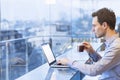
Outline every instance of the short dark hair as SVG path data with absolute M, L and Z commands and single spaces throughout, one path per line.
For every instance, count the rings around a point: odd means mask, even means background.
M 102 25 L 103 22 L 107 22 L 107 24 L 111 27 L 109 28 L 113 30 L 114 28 L 115 30 L 116 18 L 115 13 L 111 10 L 107 8 L 103 8 L 97 11 L 92 13 L 92 17 L 93 17 L 97 16 L 98 20 L 98 22 Z

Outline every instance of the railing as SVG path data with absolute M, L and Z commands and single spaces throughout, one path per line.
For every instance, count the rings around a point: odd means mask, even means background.
M 20 62 L 18 62 L 21 60 L 19 57 L 18 60 L 20 60 L 17 62 L 16 63 L 15 60 L 16 58 L 12 60 L 10 57 L 11 57 L 10 55 L 12 54 L 12 55 L 13 56 L 19 53 L 19 51 L 18 51 L 16 50 L 15 49 L 15 43 L 17 45 L 18 44 L 18 46 L 19 46 L 18 48 L 17 46 L 18 50 L 20 49 L 19 48 L 24 47 L 26 49 L 21 49 L 26 51 L 24 52 L 25 54 L 25 72 L 26 74 L 29 70 L 28 69 L 28 63 L 29 57 L 28 59 L 29 53 L 28 55 L 29 51 L 28 49 L 29 45 L 28 46 L 29 41 L 28 43 L 29 39 L 33 38 L 37 38 L 35 37 L 27 37 L 25 38 L 14 39 L 8 40 L 0 41 L 0 49 L 1 47 L 0 51 L 1 49 L 0 53 L 1 52 L 0 54 L 1 58 L 0 56 L 1 60 L 0 58 L 1 65 L 0 63 L 1 67 L 0 66 L 1 69 L 0 70 L 1 74 L 0 72 L 1 76 L 0 77 L 1 79 L 0 80 L 5 80 L 3 79 L 8 80 L 10 80 L 10 75 L 9 68 L 10 70 L 10 65 L 14 66 L 18 66 L 16 65 L 21 66 L 21 64 L 24 65 Z M 3 68 L 6 68 L 4 69 L 5 73 L 4 75 Z M 19 44 L 17 43 L 19 43 L 21 42 L 22 45 Z M 15 63 L 13 63 L 9 61 L 13 61 Z M 14 48 L 11 49 L 11 47 L 14 47 Z M 16 54 L 14 54 L 12 53 L 15 53 Z M 5 65 L 4 63 L 5 61 Z M 23 54 L 23 51 L 22 52 Z
M 9 56 L 10 58 L 10 54 L 14 54 L 9 52 L 13 52 L 15 50 L 11 51 L 10 48 L 11 47 L 15 46 L 14 45 L 10 46 L 12 42 L 13 43 L 16 41 L 21 41 L 19 40 L 23 41 L 21 40 L 25 39 L 25 44 L 26 42 L 26 40 L 29 38 L 21 38 L 19 39 L 15 39 L 2 41 L 0 42 L 1 46 L 0 44 L 1 51 L 0 52 L 1 52 L 3 53 L 0 53 L 1 57 L 1 59 L 0 59 L 2 64 L 1 65 L 1 76 L 0 75 L 1 79 L 2 80 L 4 79 L 3 77 L 2 79 L 2 75 L 6 75 L 5 80 L 9 80 L 9 71 L 10 61 Z M 25 57 L 26 64 L 25 65 L 25 72 L 28 72 L 28 48 L 26 47 L 28 47 L 26 43 Z M 5 58 L 5 65 L 4 65 L 4 61 L 1 60 L 3 60 L 2 55 L 5 55 L 4 60 Z M 5 66 L 5 74 L 4 73 L 4 71 L 2 74 L 3 69 L 2 65 L 3 66 Z M 17 64 L 16 62 L 15 64 Z M 2 49 L 3 48 L 5 49 Z M 15 48 L 14 47 L 14 49 L 15 49 Z M 5 52 L 5 53 L 4 54 L 4 52 Z M 16 52 L 16 54 L 17 54 L 17 53 Z
M 41 51 L 40 46 L 43 42 L 49 42 L 49 39 L 50 37 L 49 36 L 35 36 L 35 37 L 25 37 L 25 38 L 11 39 L 11 40 L 4 40 L 4 41 L 0 41 L 0 51 L 1 52 L 0 55 L 1 57 L 0 57 L 0 61 L 2 63 L 0 68 L 0 80 L 12 80 L 30 71 L 31 70 L 34 69 L 36 67 L 40 66 L 41 65 L 44 64 L 46 61 Z M 67 45 L 70 46 L 71 43 L 71 40 L 70 40 L 71 38 L 68 36 L 67 37 L 64 37 L 65 39 L 68 39 L 68 40 L 64 41 L 61 43 L 62 42 L 56 41 L 59 40 L 60 37 L 57 36 L 51 37 L 53 41 L 52 41 L 53 43 L 52 44 L 54 44 L 53 47 L 54 48 L 54 46 L 59 46 L 59 47 L 63 47 L 63 49 L 62 50 L 57 50 L 57 53 L 59 51 L 61 56 L 61 53 L 64 53 L 64 51 L 62 51 L 67 49 Z M 16 59 L 15 57 L 16 57 L 15 55 L 19 54 L 19 50 L 21 50 L 21 48 L 25 48 L 25 51 L 24 50 L 21 51 L 22 52 L 23 57 L 25 57 L 25 63 L 18 62 L 21 61 L 21 59 L 18 59 L 19 61 L 18 61 L 17 62 L 15 61 Z M 19 67 L 24 65 L 25 68 L 25 72 L 22 73 L 22 74 L 21 73 L 19 74 L 19 70 L 14 73 L 14 72 L 13 73 L 11 67 L 13 68 L 14 67 L 16 66 L 16 67 Z M 18 45 L 18 47 L 17 48 L 18 50 L 15 50 L 16 49 L 16 46 L 15 45 L 17 45 L 16 43 L 21 43 L 21 44 L 24 43 L 24 45 L 21 46 L 21 45 Z M 36 61 L 35 60 L 33 61 L 33 59 L 37 59 L 39 57 L 40 60 L 39 61 Z M 30 60 L 30 57 L 34 57 L 32 60 Z M 29 48 L 30 46 L 29 46 L 29 42 L 32 48 Z M 31 69 L 31 65 L 35 65 L 35 66 L 32 67 Z M 38 56 L 35 56 L 35 57 L 34 56 L 36 53 Z M 37 62 L 39 62 L 40 64 L 38 64 L 36 65 Z M 53 40 L 53 39 L 56 39 L 56 37 L 57 37 L 57 40 Z M 56 45 L 60 43 L 60 46 L 59 45 Z M 30 61 L 33 61 L 31 64 Z M 61 39 L 63 36 L 61 36 Z M 53 50 L 56 53 L 55 50 Z M 12 57 L 11 57 L 11 54 L 12 54 Z M 58 54 L 55 55 L 58 56 Z M 68 37 L 70 38 L 68 39 Z M 25 55 L 23 55 L 25 53 Z M 17 75 L 16 77 L 15 75 Z M 5 62 L 5 65 L 4 62 Z M 11 69 L 11 72 L 10 69 Z M 48 38 L 46 39 L 46 38 Z M 56 42 L 58 42 L 56 43 Z M 65 48 L 66 47 L 66 49 Z M 14 74 L 16 74 L 14 75 Z M 61 41 L 61 40 L 60 41 Z M 32 50 L 31 50 L 32 49 Z M 23 51 L 24 51 L 24 52 Z M 15 54 L 14 54 L 15 53 Z M 38 55 L 39 54 L 39 55 Z M 5 57 L 4 56 L 5 56 Z M 14 56 L 14 57 L 13 56 Z M 3 57 L 4 57 L 4 58 Z M 15 58 L 15 59 L 14 58 Z M 40 62 L 41 61 L 41 62 Z M 4 69 L 3 69 L 4 68 Z M 24 70 L 23 71 L 24 71 Z M 14 77 L 13 77 L 14 76 Z

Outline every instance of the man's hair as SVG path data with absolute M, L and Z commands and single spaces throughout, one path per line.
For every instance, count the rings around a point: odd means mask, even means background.
M 102 26 L 102 23 L 105 22 L 111 27 L 109 28 L 113 30 L 114 28 L 115 30 L 116 18 L 115 13 L 111 10 L 107 8 L 103 8 L 97 11 L 92 13 L 92 17 L 96 17 L 97 15 L 98 21 Z

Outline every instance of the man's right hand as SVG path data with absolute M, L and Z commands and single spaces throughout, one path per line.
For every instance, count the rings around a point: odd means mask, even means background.
M 70 60 L 67 58 L 64 58 L 60 59 L 56 62 L 59 64 L 67 65 L 68 64 Z
M 84 42 L 82 43 L 85 47 L 83 48 L 89 53 L 95 53 L 95 51 L 89 42 Z

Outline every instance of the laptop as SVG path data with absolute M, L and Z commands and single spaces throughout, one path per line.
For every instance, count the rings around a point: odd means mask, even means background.
M 53 52 L 49 44 L 50 43 L 43 43 L 41 46 L 44 53 L 48 62 L 49 66 L 53 68 L 68 68 L 70 66 L 65 65 L 61 65 L 57 64 L 57 61 Z

